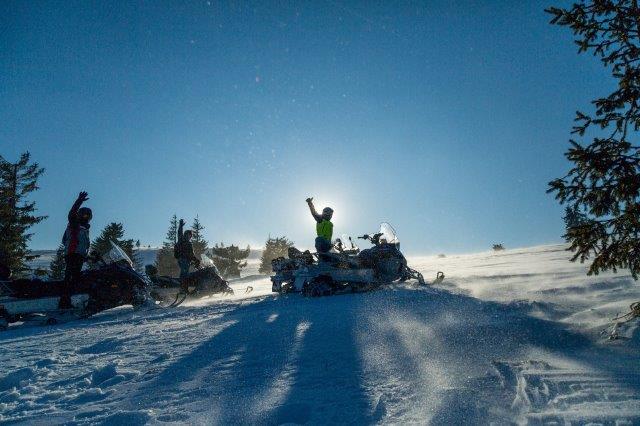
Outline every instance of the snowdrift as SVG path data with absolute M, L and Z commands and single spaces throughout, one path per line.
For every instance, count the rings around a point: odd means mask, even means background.
M 271 295 L 269 278 L 253 275 L 233 283 L 236 296 L 207 298 L 173 310 L 135 311 L 127 307 L 112 310 L 85 321 L 50 327 L 14 327 L 0 335 L 0 422 L 17 422 L 135 424 L 173 422 L 199 424 L 431 423 L 436 424 L 490 423 L 640 423 L 640 336 L 634 323 L 625 328 L 622 340 L 609 342 L 600 335 L 610 318 L 640 297 L 640 286 L 624 274 L 586 278 L 584 266 L 570 263 L 562 245 L 443 258 L 429 257 L 408 260 L 428 277 L 443 269 L 448 279 L 438 288 L 418 288 L 408 284 L 370 293 L 311 299 L 293 295 L 283 297 Z M 255 289 L 247 296 L 242 293 L 248 284 Z

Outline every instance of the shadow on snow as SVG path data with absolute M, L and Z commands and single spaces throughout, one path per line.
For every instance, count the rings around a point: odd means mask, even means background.
M 149 382 L 142 383 L 137 395 L 126 396 L 138 409 L 155 408 L 170 416 L 188 412 L 190 422 L 271 424 L 294 423 L 371 423 L 382 419 L 428 421 L 438 424 L 461 424 L 510 419 L 509 402 L 506 398 L 504 410 L 495 411 L 495 396 L 486 392 L 502 392 L 497 376 L 491 374 L 494 360 L 527 361 L 533 349 L 571 358 L 611 376 L 613 380 L 637 393 L 640 389 L 637 377 L 631 378 L 615 363 L 602 361 L 610 358 L 613 349 L 599 347 L 586 337 L 568 330 L 561 324 L 530 317 L 523 307 L 483 301 L 467 296 L 439 290 L 417 290 L 401 287 L 372 293 L 307 300 L 295 295 L 265 300 L 227 310 L 222 317 L 211 320 L 211 326 L 222 328 L 219 332 L 176 361 Z

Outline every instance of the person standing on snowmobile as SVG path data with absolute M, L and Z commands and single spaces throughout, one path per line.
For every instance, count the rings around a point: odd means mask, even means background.
M 331 221 L 333 213 L 333 209 L 329 207 L 325 207 L 322 211 L 322 214 L 318 214 L 313 204 L 313 198 L 307 198 L 306 201 L 312 215 L 317 222 L 316 227 L 317 236 L 315 240 L 315 248 L 318 253 L 326 253 L 330 251 L 332 247 L 333 224 Z
M 86 207 L 80 207 L 84 202 L 88 200 L 88 193 L 83 191 L 79 195 L 68 214 L 68 224 L 64 234 L 62 242 L 65 249 L 65 265 L 66 263 L 64 282 L 62 288 L 62 293 L 59 302 L 59 309 L 72 309 L 71 298 L 74 288 L 81 279 L 81 273 L 83 265 L 87 258 L 89 252 L 90 244 L 89 230 L 92 217 L 92 212 L 90 208 Z
M 188 276 L 191 263 L 198 267 L 200 266 L 200 261 L 195 255 L 192 242 L 191 241 L 193 234 L 191 230 L 183 231 L 183 228 L 185 223 L 183 219 L 180 219 L 178 230 L 178 241 L 174 249 L 174 255 L 178 261 L 178 263 L 180 270 L 180 278 L 183 279 Z

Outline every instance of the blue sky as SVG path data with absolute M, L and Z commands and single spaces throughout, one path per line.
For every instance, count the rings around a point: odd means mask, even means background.
M 546 191 L 548 181 L 565 173 L 569 166 L 564 157 L 575 110 L 589 108 L 589 100 L 607 93 L 613 83 L 605 69 L 590 56 L 578 56 L 569 30 L 550 26 L 543 8 L 568 2 L 508 1 L 390 1 L 222 2 L 204 0 L 180 3 L 167 1 L 113 2 L 81 1 L 40 2 L 2 1 L 0 10 L 0 154 L 12 161 L 26 149 L 46 170 L 34 199 L 47 220 L 34 228 L 32 248 L 55 248 L 65 227 L 66 212 L 80 190 L 89 191 L 94 212 L 93 236 L 109 221 L 123 222 L 129 236 L 145 244 L 160 245 L 173 212 L 189 220 L 199 214 L 210 242 L 263 244 L 268 235 L 286 235 L 302 247 L 313 244 L 314 224 L 306 210 L 305 197 L 314 195 L 319 207 L 335 207 L 335 233 L 361 234 L 376 229 L 381 220 L 393 223 L 408 253 L 465 252 L 486 249 L 496 241 L 512 247 L 561 241 L 562 209 Z

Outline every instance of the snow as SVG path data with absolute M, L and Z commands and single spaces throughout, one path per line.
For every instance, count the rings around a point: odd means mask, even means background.
M 56 250 L 34 250 L 31 254 L 38 256 L 30 262 L 29 266 L 34 270 L 41 270 L 48 271 L 51 263 L 55 259 Z
M 306 300 L 297 295 L 273 296 L 268 277 L 257 275 L 258 260 L 251 261 L 243 278 L 232 283 L 236 295 L 204 299 L 169 310 L 136 311 L 129 307 L 115 309 L 85 320 L 53 326 L 13 326 L 0 337 L 0 422 L 98 424 L 150 424 L 169 423 L 212 424 L 422 423 L 443 424 L 487 423 L 554 424 L 640 424 L 640 338 L 636 322 L 620 328 L 621 340 L 609 341 L 600 333 L 612 325 L 611 318 L 640 298 L 640 286 L 624 273 L 586 277 L 584 265 L 570 263 L 563 245 L 454 256 L 411 258 L 409 263 L 431 278 L 441 269 L 448 277 L 437 288 L 417 288 L 410 283 L 369 293 Z

